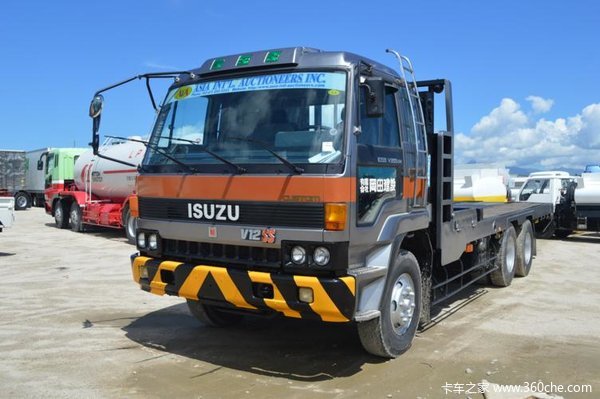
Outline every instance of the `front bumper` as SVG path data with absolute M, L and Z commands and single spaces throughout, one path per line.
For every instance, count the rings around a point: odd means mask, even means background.
M 279 312 L 288 317 L 314 319 L 330 322 L 347 322 L 353 319 L 355 307 L 355 277 L 348 276 L 333 278 L 294 275 L 242 270 L 206 265 L 196 265 L 135 255 L 131 257 L 133 279 L 144 290 L 157 295 L 167 294 L 207 302 L 225 307 L 230 307 L 252 311 L 269 310 Z M 312 288 L 314 299 L 312 303 L 301 302 L 298 298 L 300 287 Z M 257 297 L 255 289 L 256 285 L 271 286 L 273 291 L 271 297 Z M 140 277 L 146 273 L 148 277 Z

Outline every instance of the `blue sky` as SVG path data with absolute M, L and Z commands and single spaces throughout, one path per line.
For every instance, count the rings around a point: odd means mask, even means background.
M 94 91 L 136 73 L 198 67 L 206 58 L 260 49 L 302 45 L 331 50 L 348 50 L 394 66 L 394 59 L 383 51 L 390 46 L 409 56 L 415 65 L 418 79 L 447 78 L 453 82 L 457 153 L 461 161 L 496 162 L 506 160 L 510 164 L 543 167 L 573 166 L 600 161 L 600 56 L 598 51 L 600 4 L 596 1 L 402 1 L 233 1 L 192 0 L 75 2 L 24 1 L 3 3 L 0 8 L 0 148 L 31 149 L 49 146 L 86 146 L 91 136 L 87 107 Z M 108 93 L 101 132 L 122 135 L 147 134 L 154 118 L 142 81 L 128 88 Z M 162 98 L 164 87 L 157 86 L 157 96 Z

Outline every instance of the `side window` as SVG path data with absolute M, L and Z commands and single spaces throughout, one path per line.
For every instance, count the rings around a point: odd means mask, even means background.
M 366 88 L 362 87 L 360 94 L 360 120 L 361 132 L 357 138 L 358 165 L 357 170 L 358 185 L 357 225 L 362 226 L 374 223 L 386 202 L 402 196 L 403 189 L 401 176 L 402 156 L 399 121 L 395 94 L 397 90 L 390 86 L 386 86 L 386 93 L 384 101 L 385 112 L 383 117 L 367 117 L 365 100 L 367 93 Z
M 400 147 L 400 138 L 397 114 L 396 102 L 394 96 L 395 90 L 391 87 L 386 87 L 385 106 L 384 118 L 369 118 L 366 114 L 366 107 L 364 100 L 366 97 L 366 90 L 363 86 L 361 90 L 361 104 L 360 108 L 361 128 L 361 133 L 358 137 L 358 143 L 371 146 L 396 147 Z

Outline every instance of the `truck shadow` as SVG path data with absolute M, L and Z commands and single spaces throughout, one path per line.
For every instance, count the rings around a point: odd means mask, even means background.
M 380 363 L 386 360 L 371 356 L 363 350 L 353 324 L 337 324 L 280 317 L 272 318 L 247 317 L 241 324 L 226 328 L 213 328 L 205 326 L 190 315 L 185 304 L 181 304 L 155 311 L 137 319 L 123 328 L 128 338 L 142 345 L 155 349 L 220 366 L 267 376 L 278 377 L 300 381 L 320 381 L 353 375 L 360 372 L 364 363 Z
M 73 234 L 86 234 L 91 235 L 97 237 L 102 237 L 113 240 L 127 242 L 127 239 L 123 230 L 99 226 L 87 225 L 86 224 L 85 231 L 81 233 L 77 233 L 73 232 Z M 54 223 L 50 222 L 44 225 L 50 228 L 58 229 Z M 64 230 L 69 230 L 68 228 Z

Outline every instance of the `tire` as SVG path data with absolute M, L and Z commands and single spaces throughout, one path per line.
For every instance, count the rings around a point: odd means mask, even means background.
M 557 238 L 561 239 L 565 239 L 566 238 L 573 233 L 573 230 L 571 230 L 559 229 L 554 232 L 554 234 Z
M 69 217 L 69 224 L 72 231 L 77 232 L 84 232 L 84 225 L 82 221 L 82 211 L 80 207 L 76 201 L 73 201 L 70 208 Z
M 65 203 L 61 200 L 57 200 L 55 204 L 54 215 L 55 223 L 58 228 L 62 229 L 66 229 L 69 225 L 69 219 L 67 211 L 65 209 Z
M 511 225 L 504 233 L 501 242 L 500 248 L 495 262 L 496 270 L 490 274 L 490 280 L 494 286 L 505 287 L 509 286 L 513 279 L 515 272 L 515 268 L 517 261 L 517 256 L 516 233 L 514 227 Z
M 358 323 L 357 328 L 361 342 L 366 351 L 374 355 L 387 358 L 394 358 L 400 355 L 410 348 L 419 323 L 422 304 L 422 295 L 421 276 L 418 262 L 412 253 L 403 250 L 397 258 L 389 272 L 380 307 L 380 316 L 374 319 Z
M 239 323 L 243 319 L 243 315 L 234 313 L 230 313 L 222 310 L 217 307 L 211 305 L 207 305 L 195 300 L 187 299 L 187 304 L 190 311 L 199 321 L 211 327 L 227 327 Z
M 126 235 L 127 239 L 130 244 L 135 245 L 136 243 L 137 218 L 131 216 L 129 204 L 128 204 L 123 208 L 122 215 L 122 224 L 125 230 Z
M 31 200 L 29 196 L 24 192 L 18 192 L 15 196 L 15 210 L 23 210 L 30 207 L 31 205 Z
M 529 274 L 536 250 L 536 243 L 531 222 L 527 219 L 521 227 L 520 232 L 516 240 L 516 261 L 515 276 L 520 277 L 525 277 Z

